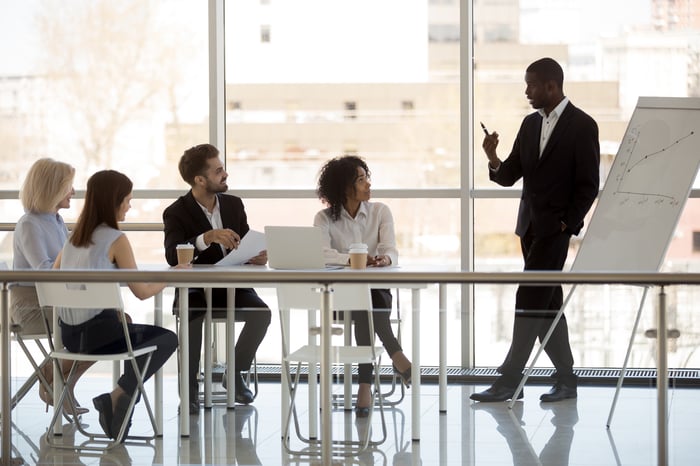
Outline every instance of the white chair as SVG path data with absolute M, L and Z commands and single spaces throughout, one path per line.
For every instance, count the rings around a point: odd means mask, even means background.
M 51 333 L 47 317 L 41 309 L 43 319 L 44 329 L 44 333 L 30 334 L 24 333 L 21 325 L 11 323 L 10 330 L 14 338 L 24 353 L 34 370 L 30 376 L 15 393 L 10 400 L 10 409 L 14 409 L 16 406 L 33 387 L 38 381 L 44 390 L 51 392 L 51 385 L 44 376 L 42 370 L 50 361 L 49 353 L 53 348 L 51 338 Z M 37 360 L 26 344 L 32 340 L 41 354 L 41 361 Z M 6 262 L 0 260 L 0 270 L 9 270 L 8 266 Z
M 37 382 L 41 384 L 41 388 L 51 393 L 52 387 L 45 377 L 42 370 L 47 365 L 51 363 L 49 354 L 52 349 L 51 334 L 47 324 L 46 327 L 46 333 L 38 334 L 29 334 L 23 333 L 21 325 L 16 324 L 12 324 L 10 329 L 15 340 L 21 348 L 34 371 L 29 377 L 15 393 L 12 398 L 10 404 L 11 410 L 15 407 L 33 387 Z M 26 343 L 33 341 L 41 355 L 41 361 L 37 360 Z
M 206 345 L 205 350 L 204 358 L 210 357 L 212 364 L 212 369 L 208 370 L 206 362 L 204 366 L 205 370 L 204 377 L 214 381 L 214 372 L 213 367 L 219 368 L 217 372 L 221 373 L 221 383 L 225 390 L 212 391 L 212 402 L 217 403 L 226 403 L 225 370 L 227 366 L 226 361 L 220 361 L 219 358 L 220 333 L 223 332 L 223 338 L 226 338 L 226 332 L 225 328 L 222 324 L 227 323 L 225 318 L 212 317 L 212 344 L 208 346 L 209 352 Z M 259 387 L 259 381 L 257 369 L 257 358 L 254 357 L 250 371 L 241 371 L 244 375 L 249 386 L 252 384 L 253 399 L 257 398 Z M 204 397 L 204 390 L 200 394 L 202 400 Z M 205 344 L 207 339 L 205 329 Z M 225 329 L 221 329 L 222 325 Z
M 124 365 L 131 363 L 137 380 L 137 385 L 152 424 L 154 434 L 150 436 L 125 436 L 125 432 L 138 396 L 133 396 L 122 425 L 114 440 L 109 439 L 103 432 L 92 433 L 85 430 L 85 426 L 75 418 L 77 429 L 89 439 L 79 445 L 69 445 L 56 442 L 53 433 L 62 410 L 56 408 L 48 429 L 47 443 L 54 447 L 72 449 L 80 451 L 101 451 L 108 450 L 122 443 L 123 440 L 137 440 L 150 441 L 160 433 L 143 384 L 143 374 L 147 369 L 156 346 L 134 349 L 129 335 L 119 283 L 47 283 L 36 283 L 39 302 L 42 306 L 53 306 L 55 312 L 57 307 L 77 309 L 89 309 L 100 308 L 117 310 L 121 321 L 127 348 L 126 352 L 107 354 L 87 354 L 70 352 L 64 349 L 54 350 L 49 354 L 54 363 L 55 382 L 60 379 L 64 387 L 54 405 L 61 407 L 66 397 L 75 405 L 69 387 L 79 361 L 124 361 Z M 62 380 L 63 376 L 57 366 L 58 360 L 71 360 L 73 364 L 67 380 Z M 139 369 L 136 358 L 146 356 L 143 371 Z M 55 329 L 58 335 L 60 329 Z
M 390 388 L 381 393 L 383 403 L 385 407 L 392 407 L 401 403 L 405 396 L 405 388 L 400 375 L 396 373 L 392 370 L 390 377 Z M 348 364 L 344 370 L 345 389 L 343 394 L 333 394 L 333 405 L 337 407 L 342 406 L 346 409 L 350 409 L 354 396 L 352 393 L 352 375 L 351 368 Z M 395 296 L 396 306 L 396 316 L 390 319 L 390 324 L 395 325 L 396 329 L 396 337 L 400 344 L 402 340 L 402 321 L 399 298 L 399 290 L 397 287 Z M 343 329 L 345 337 L 345 346 L 352 346 L 352 321 L 350 315 L 345 313 L 343 323 Z
M 302 435 L 297 414 L 295 400 L 301 373 L 302 364 L 309 364 L 309 392 L 315 394 L 315 380 L 316 368 L 320 364 L 321 350 L 317 337 L 319 329 L 312 325 L 316 320 L 309 315 L 309 343 L 289 352 L 290 342 L 289 329 L 282 325 L 283 369 L 288 375 L 290 398 L 290 406 L 283 424 L 283 444 L 287 452 L 298 455 L 313 455 L 320 454 L 320 441 L 313 434 L 308 437 Z M 363 363 L 373 364 L 375 375 L 373 397 L 375 402 L 370 405 L 370 414 L 366 420 L 367 425 L 371 426 L 375 403 L 378 405 L 381 418 L 382 434 L 379 439 L 372 439 L 372 428 L 365 429 L 365 435 L 357 439 L 333 440 L 333 454 L 343 456 L 354 456 L 373 446 L 383 443 L 386 439 L 386 425 L 380 388 L 379 367 L 383 346 L 352 346 L 344 345 L 332 345 L 331 351 L 333 364 L 340 365 Z M 282 284 L 277 287 L 278 305 L 282 322 L 288 322 L 283 313 L 296 309 L 306 310 L 315 314 L 321 307 L 321 296 L 317 288 L 310 284 Z M 367 310 L 369 317 L 370 334 L 374 335 L 371 300 L 369 286 L 364 284 L 341 284 L 333 286 L 333 310 L 338 311 Z M 290 445 L 289 430 L 293 418 L 297 438 L 310 447 L 302 450 L 293 450 Z M 314 422 L 317 414 L 313 408 L 315 398 L 310 395 L 310 422 Z M 342 329 L 337 328 L 332 332 L 337 335 L 342 334 Z M 290 367 L 292 363 L 297 364 L 293 376 Z

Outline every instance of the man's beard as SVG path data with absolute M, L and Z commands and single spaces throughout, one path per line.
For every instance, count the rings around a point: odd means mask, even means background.
M 212 194 L 217 193 L 225 192 L 229 189 L 228 188 L 227 184 L 215 184 L 207 180 L 207 184 L 206 188 L 207 192 L 212 193 Z

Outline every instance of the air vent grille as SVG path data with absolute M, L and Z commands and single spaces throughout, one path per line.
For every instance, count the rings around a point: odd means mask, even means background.
M 495 368 L 481 367 L 466 369 L 455 367 L 447 367 L 447 374 L 448 383 L 473 383 L 486 384 L 491 382 L 499 375 Z M 616 385 L 620 372 L 620 368 L 578 368 L 574 371 L 579 377 L 579 384 L 584 385 Z M 669 369 L 669 378 L 670 384 L 678 386 L 700 386 L 700 369 Z M 626 371 L 624 385 L 631 385 L 654 386 L 656 382 L 656 369 L 647 369 L 633 368 Z M 261 380 L 279 381 L 280 375 L 280 365 L 270 364 L 258 364 L 258 373 Z M 550 376 L 554 370 L 550 368 L 535 368 L 529 380 L 533 383 L 549 384 L 552 380 Z M 421 368 L 422 383 L 438 383 L 439 369 L 433 366 Z M 383 366 L 379 375 L 383 378 L 389 378 L 393 373 L 391 367 Z M 220 381 L 224 368 L 215 368 L 212 377 L 213 381 Z M 342 367 L 333 367 L 334 376 L 342 376 Z M 302 378 L 307 375 L 307 367 L 301 367 Z M 353 376 L 357 376 L 357 368 L 353 367 Z

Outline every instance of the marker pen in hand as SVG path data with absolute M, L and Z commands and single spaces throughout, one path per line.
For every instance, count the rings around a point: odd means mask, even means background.
M 480 122 L 480 124 L 485 135 L 488 136 L 489 136 L 489 133 L 487 129 L 483 123 L 484 122 Z

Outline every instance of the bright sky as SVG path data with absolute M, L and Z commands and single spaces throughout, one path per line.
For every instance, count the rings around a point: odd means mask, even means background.
M 293 46 L 298 46 L 297 53 L 290 53 L 281 46 L 266 56 L 259 54 L 263 49 L 255 47 L 256 56 L 242 54 L 242 58 L 265 70 L 270 66 L 270 75 L 288 74 L 292 81 L 306 80 L 310 65 L 322 57 L 323 67 L 315 72 L 320 73 L 321 80 L 328 79 L 330 70 L 342 68 L 348 80 L 353 81 L 358 76 L 352 76 L 356 56 L 369 45 L 375 60 L 375 74 L 384 74 L 391 81 L 391 69 L 406 67 L 413 61 L 412 74 L 421 74 L 426 63 L 421 63 L 415 68 L 416 59 L 422 61 L 426 51 L 425 0 L 385 0 L 381 1 L 357 0 L 350 9 L 335 8 L 344 2 L 333 1 L 334 8 L 322 8 L 329 0 L 305 0 L 294 3 L 294 9 L 280 13 L 280 17 L 267 18 L 270 23 L 279 25 L 274 35 L 287 39 L 296 33 L 306 31 L 306 34 L 297 35 Z M 648 24 L 652 0 L 525 0 L 520 0 L 521 12 L 521 41 L 526 42 L 546 42 L 580 44 L 583 37 L 610 36 L 638 24 Z M 33 14 L 40 2 L 36 0 L 0 1 L 0 38 L 4 46 L 0 48 L 0 76 L 16 75 L 31 72 L 36 55 L 34 39 L 37 35 L 33 29 Z M 303 11 L 300 21 L 294 21 L 294 30 L 280 30 L 284 22 L 280 19 Z M 170 3 L 178 3 L 176 12 L 185 14 L 188 3 L 178 0 L 163 0 Z M 346 38 L 340 43 L 321 39 L 324 32 Z M 330 18 L 324 28 L 318 25 L 319 16 Z M 327 47 L 341 48 L 343 53 L 328 53 Z M 255 25 L 266 22 L 266 18 L 256 18 Z M 229 21 L 235 22 L 235 15 L 229 14 Z M 420 37 L 422 46 L 416 43 L 415 37 Z M 243 67 L 247 74 L 251 71 L 250 67 Z M 389 57 L 394 67 L 387 66 Z M 361 61 L 366 64 L 368 59 L 366 55 Z M 375 46 L 383 40 L 384 46 Z
M 572 44 L 584 42 L 583 37 L 592 38 L 603 36 L 617 36 L 620 32 L 637 25 L 650 23 L 651 5 L 651 0 L 520 0 L 521 16 L 521 41 L 525 43 L 567 43 Z
M 3 45 L 0 49 L 0 76 L 11 76 L 26 73 L 31 70 L 35 56 L 36 46 L 33 42 L 34 33 L 32 27 L 33 19 L 33 12 L 38 0 L 23 0 L 21 1 L 6 1 L 0 2 L 0 41 Z

